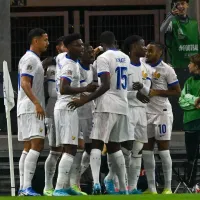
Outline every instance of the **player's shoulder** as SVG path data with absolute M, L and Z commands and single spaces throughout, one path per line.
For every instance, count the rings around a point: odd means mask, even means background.
M 31 65 L 35 66 L 38 62 L 38 59 L 33 53 L 27 52 L 21 57 L 23 58 L 21 58 L 19 63 L 22 65 L 28 64 Z
M 47 71 L 56 71 L 56 66 L 54 65 L 50 65 L 47 69 Z
M 65 57 L 67 53 L 65 52 L 58 54 L 56 58 L 56 62 L 60 61 L 61 60 Z

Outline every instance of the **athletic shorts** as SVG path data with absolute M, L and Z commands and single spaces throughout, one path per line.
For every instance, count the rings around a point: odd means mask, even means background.
M 156 140 L 171 140 L 171 136 L 173 121 L 173 114 L 171 113 L 165 113 L 161 114 L 147 114 L 147 132 L 148 138 L 153 138 L 154 136 Z
M 129 140 L 133 140 L 134 138 L 134 136 L 129 136 L 128 129 L 129 120 L 128 122 L 128 116 L 124 115 L 117 114 L 111 113 L 94 113 L 93 124 L 92 132 L 90 138 L 91 139 L 100 140 L 104 142 L 105 143 L 112 142 L 116 142 L 118 143 L 123 142 Z
M 37 118 L 35 113 L 29 113 L 25 114 L 22 114 L 17 117 L 18 127 L 18 140 L 21 141 L 30 141 L 31 139 L 38 138 L 44 139 L 45 137 L 45 129 L 44 120 L 40 120 Z
M 130 134 L 134 135 L 134 140 L 138 141 L 142 143 L 146 143 L 148 142 L 147 131 L 147 122 L 146 109 L 142 107 L 129 107 L 129 134 L 132 135 Z
M 86 143 L 90 143 L 92 142 L 90 138 L 91 133 L 93 124 L 93 118 L 88 118 L 90 119 L 79 119 L 79 122 L 80 134 L 82 133 L 81 137 L 78 138 L 80 139 L 84 139 L 85 144 Z
M 63 110 L 55 109 L 54 111 L 54 115 L 56 134 L 56 146 L 61 146 L 59 145 L 65 144 L 78 145 L 79 127 L 79 120 L 78 115 L 76 110 L 73 111 L 69 110 Z

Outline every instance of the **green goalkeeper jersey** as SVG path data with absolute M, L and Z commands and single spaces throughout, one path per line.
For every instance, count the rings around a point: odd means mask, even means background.
M 195 102 L 200 96 L 200 76 L 198 75 L 196 75 L 191 77 L 185 82 L 184 87 L 181 93 L 181 97 L 179 99 L 179 104 L 184 111 L 184 117 L 183 122 L 184 124 L 200 119 L 200 110 L 195 108 Z
M 188 65 L 190 61 L 189 57 L 195 54 L 199 53 L 199 43 L 200 45 L 199 38 L 198 25 L 197 21 L 192 19 L 188 19 L 188 22 L 181 22 L 176 16 L 172 21 L 172 30 L 171 37 L 166 37 L 166 44 L 168 48 L 168 52 L 171 59 L 171 63 L 173 67 L 178 68 L 186 68 Z

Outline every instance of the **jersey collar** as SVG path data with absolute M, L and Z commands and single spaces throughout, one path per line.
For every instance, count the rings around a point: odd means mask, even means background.
M 137 63 L 137 64 L 133 62 L 131 62 L 131 66 L 132 65 L 136 67 L 140 67 L 141 66 L 141 62 Z
M 80 60 L 79 63 L 80 65 L 84 70 L 89 71 L 89 68 L 85 67 L 84 65 L 80 63 Z
M 155 67 L 159 65 L 162 61 L 162 59 L 160 59 L 157 63 L 153 64 L 150 64 L 151 67 Z
M 65 57 L 66 57 L 66 58 L 71 60 L 76 63 L 78 62 L 78 58 L 76 61 L 70 58 L 70 57 L 67 53 Z
M 39 58 L 41 57 L 33 51 L 31 50 L 27 50 L 27 52 L 30 52 L 37 56 Z

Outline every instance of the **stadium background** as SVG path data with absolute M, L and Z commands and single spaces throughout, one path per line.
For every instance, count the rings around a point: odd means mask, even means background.
M 70 33 L 77 32 L 81 33 L 85 42 L 88 42 L 95 47 L 99 45 L 99 36 L 104 30 L 109 30 L 114 32 L 118 41 L 119 48 L 122 47 L 123 41 L 126 37 L 132 34 L 137 34 L 143 36 L 146 42 L 157 41 L 164 43 L 164 39 L 159 30 L 161 24 L 170 8 L 171 0 L 111 0 L 36 0 L 0 0 L 0 63 L 4 60 L 8 61 L 12 81 L 14 89 L 17 93 L 17 73 L 18 61 L 28 48 L 27 37 L 29 30 L 36 27 L 40 27 L 48 32 L 50 44 L 48 51 L 42 56 L 55 56 L 55 42 L 58 37 Z M 0 157 L 5 159 L 6 163 L 7 149 L 6 122 L 3 103 L 2 74 L 2 64 L 0 64 L 0 150 Z M 173 132 L 182 133 L 182 112 L 178 105 L 177 99 L 171 99 L 174 113 L 174 123 Z M 196 18 L 200 24 L 200 0 L 191 0 L 189 12 L 189 16 Z M 16 107 L 11 111 L 12 123 L 12 131 L 14 135 L 18 134 L 17 133 Z M 188 69 L 175 69 L 182 86 L 185 78 L 188 74 Z M 18 161 L 16 152 L 20 152 L 21 146 L 17 141 L 17 137 L 13 136 L 15 161 Z M 181 141 L 183 143 L 183 134 L 181 134 L 181 138 L 176 144 L 178 149 Z M 167 56 L 165 53 L 164 60 L 167 60 Z M 1 181 L 0 185 L 5 183 Z M 180 138 L 179 134 L 176 138 Z

